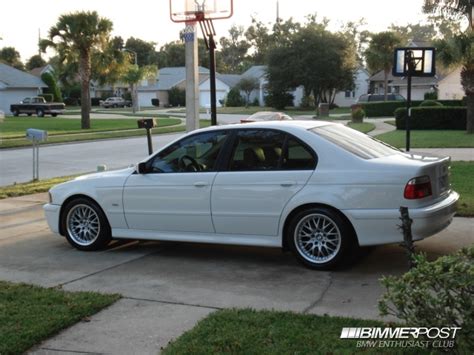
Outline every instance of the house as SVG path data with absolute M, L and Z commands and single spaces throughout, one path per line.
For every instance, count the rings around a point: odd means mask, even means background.
M 36 96 L 41 93 L 43 88 L 47 88 L 47 85 L 39 78 L 31 74 L 14 68 L 6 64 L 0 63 L 0 110 L 6 113 L 10 113 L 10 105 L 14 103 L 18 103 L 26 97 Z
M 341 107 L 349 107 L 355 103 L 356 103 L 359 97 L 364 94 L 367 94 L 369 89 L 369 79 L 370 75 L 367 70 L 361 67 L 357 70 L 355 74 L 354 89 L 352 90 L 341 91 L 336 93 L 334 101 L 335 104 Z
M 186 67 L 166 67 L 159 70 L 157 75 L 158 79 L 157 81 L 146 80 L 139 85 L 137 89 L 137 93 L 139 104 L 141 107 L 151 106 L 151 99 L 158 98 L 161 106 L 166 106 L 169 104 L 168 95 L 168 91 L 174 87 L 185 90 L 186 82 Z M 209 78 L 209 69 L 202 67 L 198 67 L 199 85 Z
M 47 72 L 48 73 L 54 73 L 54 68 L 49 64 L 46 65 L 41 67 L 33 68 L 29 73 L 39 78 L 41 78 L 42 75 Z
M 436 74 L 434 77 L 412 77 L 411 94 L 411 100 L 424 100 L 425 93 L 432 92 L 436 90 L 439 78 Z M 407 98 L 407 77 L 394 77 L 390 72 L 388 75 L 388 93 L 397 93 Z M 370 85 L 369 92 L 373 94 L 384 94 L 384 71 L 382 70 L 369 77 Z
M 438 99 L 443 100 L 459 100 L 461 99 L 466 95 L 461 84 L 461 65 L 459 67 L 455 69 L 438 81 Z

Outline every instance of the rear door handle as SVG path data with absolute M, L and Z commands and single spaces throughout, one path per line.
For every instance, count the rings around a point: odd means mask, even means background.
M 284 181 L 279 184 L 284 187 L 289 187 L 297 184 L 297 182 L 295 181 Z
M 196 187 L 203 187 L 208 186 L 208 183 L 207 182 L 199 181 L 197 182 L 195 182 L 194 185 Z

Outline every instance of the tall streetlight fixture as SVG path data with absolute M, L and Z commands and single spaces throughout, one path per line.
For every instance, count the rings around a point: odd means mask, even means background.
M 133 83 L 132 86 L 132 105 L 134 109 L 134 114 L 135 112 L 135 106 L 137 109 L 137 111 L 140 111 L 140 107 L 138 102 L 137 89 L 137 84 Z M 134 63 L 138 68 L 137 56 L 137 52 L 133 50 L 126 48 L 122 48 L 121 51 L 124 52 L 129 52 L 133 54 L 134 56 Z

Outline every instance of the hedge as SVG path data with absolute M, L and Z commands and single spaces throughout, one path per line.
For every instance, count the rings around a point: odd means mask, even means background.
M 49 102 L 53 102 L 54 98 L 53 94 L 45 93 L 43 94 L 41 94 L 37 96 L 42 97 L 44 98 L 46 102 L 51 103 Z
M 361 103 L 355 104 L 362 108 L 365 112 L 367 117 L 393 117 L 395 110 L 402 107 L 406 107 L 406 101 L 382 101 L 380 102 L 375 102 Z M 465 100 L 436 100 L 444 106 L 452 107 L 456 107 L 465 106 Z M 418 100 L 412 102 L 412 107 L 417 107 L 424 101 Z
M 410 128 L 414 130 L 466 130 L 467 115 L 467 111 L 466 107 L 450 107 L 440 106 L 438 107 L 416 107 L 411 110 Z M 405 122 L 407 114 L 406 108 L 400 108 L 395 111 L 396 125 L 397 129 L 405 129 Z

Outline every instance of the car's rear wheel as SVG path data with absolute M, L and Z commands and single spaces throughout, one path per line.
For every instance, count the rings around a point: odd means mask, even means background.
M 44 110 L 42 109 L 37 109 L 36 111 L 37 117 L 44 117 Z
M 56 117 L 59 115 L 56 113 L 52 113 L 51 115 L 52 117 Z
M 316 207 L 301 211 L 294 216 L 290 223 L 287 236 L 290 247 L 297 258 L 301 263 L 310 268 L 320 270 L 326 270 L 335 268 L 353 260 L 353 256 L 357 249 L 357 240 L 351 227 L 339 213 L 331 209 L 323 207 Z
M 67 203 L 62 214 L 62 229 L 65 233 L 68 242 L 77 249 L 86 251 L 99 250 L 106 246 L 111 241 L 111 232 L 109 224 L 105 215 L 101 208 L 94 202 L 88 199 L 82 198 L 78 198 Z

